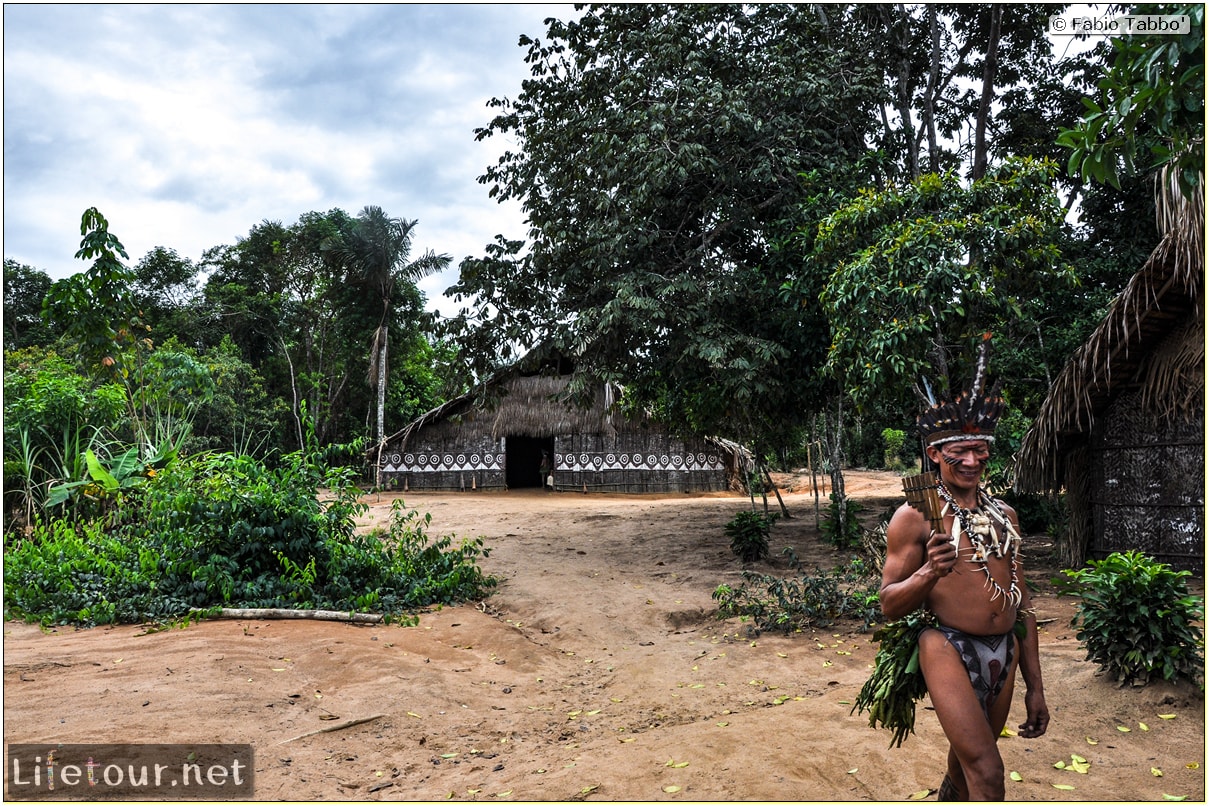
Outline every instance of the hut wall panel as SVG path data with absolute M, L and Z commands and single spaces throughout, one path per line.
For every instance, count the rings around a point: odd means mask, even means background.
M 444 490 L 500 489 L 505 487 L 504 443 L 485 433 L 448 427 L 446 423 L 439 423 L 433 428 L 426 428 L 409 440 L 405 450 L 396 445 L 389 445 L 383 456 L 383 484 L 391 489 Z
M 555 438 L 555 484 L 556 488 L 608 492 L 647 493 L 726 490 L 729 486 L 729 477 L 724 458 L 717 448 L 702 441 L 686 443 L 654 428 L 620 429 L 611 435 L 597 433 L 565 435 Z
M 1088 555 L 1098 560 L 1113 552 L 1136 550 L 1178 569 L 1204 573 L 1204 460 L 1203 411 L 1186 420 L 1160 420 L 1142 413 L 1137 393 L 1116 399 L 1098 425 L 1091 440 L 1089 497 L 1094 531 Z

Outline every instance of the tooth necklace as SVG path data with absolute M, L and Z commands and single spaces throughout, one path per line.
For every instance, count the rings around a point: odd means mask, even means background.
M 980 564 L 987 580 L 987 587 L 991 592 L 991 602 L 1003 596 L 1003 606 L 1019 607 L 1022 597 L 1017 576 L 1017 553 L 1020 537 L 1007 517 L 992 498 L 978 487 L 978 507 L 973 510 L 962 508 L 941 481 L 938 485 L 938 491 L 945 502 L 942 514 L 953 514 L 952 541 L 955 547 L 959 547 L 960 537 L 963 530 L 971 542 L 972 553 L 968 561 Z M 1006 555 L 1011 557 L 1011 582 L 1007 591 L 993 577 L 987 563 L 991 555 L 1001 559 Z M 1003 541 L 992 522 L 992 517 L 1003 529 Z

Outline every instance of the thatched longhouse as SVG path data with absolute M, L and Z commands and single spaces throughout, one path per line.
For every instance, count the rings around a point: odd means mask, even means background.
M 1062 559 L 1072 568 L 1117 551 L 1137 550 L 1173 567 L 1204 573 L 1204 242 L 1204 199 L 1170 204 L 1173 194 L 1165 195 L 1169 205 L 1160 204 L 1161 243 L 1117 299 L 1102 323 L 1062 370 L 1024 441 L 1017 462 L 1016 489 L 1026 492 L 1065 492 L 1071 520 Z
M 702 437 L 679 439 L 653 419 L 626 419 L 615 410 L 616 388 L 602 385 L 590 409 L 557 399 L 566 388 L 569 375 L 525 375 L 515 370 L 497 375 L 480 388 L 429 411 L 387 439 L 379 460 L 383 487 L 404 490 L 497 490 L 542 487 L 543 452 L 549 457 L 555 490 L 640 493 L 721 491 L 739 486 L 742 449 L 724 441 Z

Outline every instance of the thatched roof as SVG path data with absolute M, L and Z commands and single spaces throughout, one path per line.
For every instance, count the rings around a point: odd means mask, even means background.
M 610 433 L 614 430 L 613 419 L 616 388 L 603 385 L 591 407 L 585 407 L 561 398 L 568 384 L 568 376 L 536 375 L 525 376 L 513 371 L 505 371 L 494 376 L 474 389 L 423 414 L 387 439 L 387 443 L 398 442 L 400 448 L 405 447 L 409 437 L 428 424 L 470 416 L 490 418 L 490 433 L 494 439 L 509 433 L 535 437 L 550 437 L 558 434 L 586 432 L 595 433 Z
M 1139 272 L 1133 277 L 1087 342 L 1076 352 L 1058 376 L 1023 443 L 1016 464 L 1016 488 L 1023 491 L 1059 490 L 1065 480 L 1063 456 L 1086 437 L 1111 400 L 1124 391 L 1140 389 L 1147 412 L 1161 418 L 1189 414 L 1204 398 L 1204 204 L 1201 181 L 1196 198 L 1188 201 L 1166 186 L 1158 195 L 1158 225 L 1163 238 Z

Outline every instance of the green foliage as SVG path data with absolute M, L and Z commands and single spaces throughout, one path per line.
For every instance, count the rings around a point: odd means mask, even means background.
M 1183 679 L 1203 684 L 1203 631 L 1195 625 L 1203 619 L 1203 602 L 1188 592 L 1186 582 L 1191 572 L 1177 571 L 1136 551 L 1115 552 L 1100 561 L 1089 561 L 1088 568 L 1063 571 L 1066 592 L 1075 592 L 1081 597 L 1071 626 L 1078 628 L 1077 636 L 1087 650 L 1087 659 L 1092 660 L 1121 684 L 1144 685 L 1156 678 L 1172 681 Z
M 633 399 L 678 427 L 752 442 L 811 413 L 821 393 L 816 369 L 827 335 L 815 301 L 781 298 L 783 277 L 801 263 L 801 249 L 790 236 L 809 216 L 810 198 L 826 207 L 829 189 L 850 187 L 862 177 L 851 167 L 867 152 L 865 138 L 883 89 L 861 43 L 843 42 L 834 32 L 847 29 L 847 7 L 703 4 L 609 4 L 586 7 L 573 22 L 548 19 L 545 38 L 522 37 L 532 77 L 515 99 L 493 99 L 496 117 L 476 136 L 504 140 L 508 150 L 480 179 L 494 198 L 521 201 L 527 212 L 529 243 L 500 236 L 483 257 L 463 261 L 454 294 L 470 303 L 450 324 L 463 352 L 482 371 L 536 345 L 549 345 L 575 358 L 577 382 L 623 381 Z M 814 169 L 812 184 L 801 178 Z
M 480 596 L 496 584 L 476 564 L 487 552 L 480 538 L 455 545 L 452 538 L 427 535 L 428 519 L 397 505 L 386 536 L 359 534 L 354 519 L 365 510 L 348 469 L 320 467 L 316 455 L 298 453 L 288 456 L 279 468 L 268 468 L 247 457 L 224 454 L 197 455 L 174 461 L 140 487 L 138 496 L 125 496 L 118 528 L 103 528 L 100 522 L 38 521 L 29 538 L 14 541 L 5 549 L 5 616 L 42 622 L 91 624 L 169 620 L 216 607 L 295 607 L 378 612 L 396 617 L 436 603 L 450 603 Z
M 825 541 L 837 548 L 845 550 L 861 546 L 863 528 L 858 517 L 864 508 L 858 501 L 832 492 L 827 514 L 820 524 L 820 530 Z
M 1098 83 L 1098 96 L 1083 98 L 1085 110 L 1079 126 L 1061 131 L 1057 143 L 1071 150 L 1068 168 L 1070 174 L 1121 188 L 1122 178 L 1140 169 L 1145 171 L 1162 166 L 1172 166 L 1184 196 L 1192 196 L 1201 181 L 1205 160 L 1204 144 L 1205 100 L 1204 4 L 1179 6 L 1146 4 L 1138 6 L 1130 13 L 1184 15 L 1191 17 L 1190 33 L 1182 35 L 1162 34 L 1139 34 L 1112 37 L 1113 61 Z
M 3 342 L 6 350 L 16 350 L 23 347 L 36 346 L 48 346 L 61 331 L 61 325 L 45 321 L 41 316 L 43 301 L 52 284 L 50 277 L 44 272 L 6 257 L 4 261 Z
M 869 713 L 869 726 L 892 730 L 891 747 L 900 746 L 907 736 L 914 731 L 916 702 L 927 694 L 926 682 L 919 665 L 918 639 L 921 632 L 935 623 L 935 617 L 923 610 L 917 610 L 902 618 L 884 625 L 875 632 L 873 638 L 879 644 L 873 671 L 858 694 L 850 713 Z
M 1045 162 L 1015 159 L 989 172 L 987 176 L 963 188 L 955 175 L 926 174 L 906 187 L 864 191 L 802 236 L 814 241 L 813 269 L 831 274 L 820 298 L 833 329 L 827 367 L 860 406 L 892 389 L 908 391 L 921 373 L 933 376 L 930 354 L 935 345 L 969 344 L 986 329 L 1004 336 L 1024 326 L 1022 301 L 1044 290 L 1049 285 L 1071 281 L 1055 244 L 1064 213 L 1052 189 L 1053 165 Z
M 906 433 L 900 429 L 884 428 L 881 433 L 884 446 L 884 467 L 891 470 L 900 470 L 904 466 L 900 455 L 906 438 Z
M 732 552 L 744 562 L 751 562 L 766 559 L 769 555 L 769 537 L 771 528 L 776 519 L 776 514 L 769 516 L 750 510 L 739 511 L 724 527 L 731 540 L 730 545 Z
M 718 604 L 719 618 L 742 617 L 751 619 L 760 630 L 790 633 L 812 627 L 827 627 L 842 619 L 857 619 L 866 628 L 880 617 L 878 594 L 879 581 L 873 579 L 863 561 L 855 557 L 848 566 L 829 570 L 815 569 L 814 573 L 804 574 L 797 578 L 786 578 L 744 570 L 742 584 L 736 588 L 721 584 L 711 595 Z

